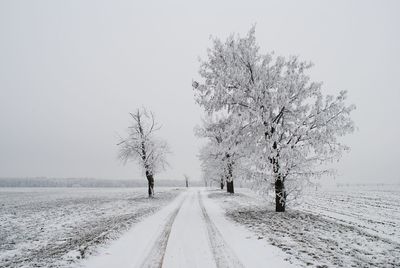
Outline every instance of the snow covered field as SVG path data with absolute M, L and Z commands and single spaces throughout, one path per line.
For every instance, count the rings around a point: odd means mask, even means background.
M 150 200 L 147 197 L 147 189 L 141 188 L 0 188 L 0 267 L 65 267 L 94 250 L 96 244 L 104 244 L 107 240 L 117 238 L 132 225 L 148 215 L 158 210 L 176 197 L 180 191 L 173 188 L 157 188 L 155 198 Z
M 231 195 L 219 190 L 191 188 L 187 191 L 170 188 L 158 188 L 154 199 L 147 199 L 146 189 L 140 188 L 123 189 L 119 188 L 0 188 L 0 267 L 159 267 L 258 267 L 262 265 L 274 267 L 399 267 L 400 259 L 400 186 L 376 187 L 345 187 L 308 191 L 302 203 L 284 213 L 276 213 L 271 205 L 248 189 L 236 189 L 236 194 Z
M 232 196 L 218 191 L 211 192 L 209 196 L 223 206 L 229 218 L 245 226 L 269 242 L 285 251 L 289 260 L 298 262 L 302 266 L 332 267 L 400 267 L 400 185 L 388 187 L 344 187 L 313 191 L 309 191 L 301 204 L 285 213 L 281 214 L 274 212 L 272 206 L 266 205 L 266 202 L 248 190 L 239 189 L 239 193 Z

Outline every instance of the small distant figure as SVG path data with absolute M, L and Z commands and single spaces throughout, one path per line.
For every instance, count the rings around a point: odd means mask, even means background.
M 189 186 L 189 175 L 188 177 L 185 173 L 184 177 L 185 179 L 186 188 L 190 187 Z

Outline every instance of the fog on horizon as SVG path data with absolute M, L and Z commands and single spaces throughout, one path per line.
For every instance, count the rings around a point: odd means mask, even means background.
M 311 73 L 312 80 L 324 82 L 324 93 L 336 94 L 341 90 L 348 90 L 348 102 L 358 106 L 352 115 L 358 130 L 343 139 L 352 149 L 335 165 L 338 170 L 337 182 L 400 183 L 397 167 L 400 163 L 400 126 L 398 122 L 400 91 L 400 54 L 399 17 L 400 3 L 396 1 L 245 1 L 207 1 L 198 2 L 178 1 L 45 1 L 0 1 L 0 177 L 85 177 L 119 179 L 141 179 L 140 169 L 133 163 L 123 165 L 117 158 L 118 135 L 125 135 L 130 119 L 129 113 L 143 106 L 153 111 L 162 128 L 157 135 L 168 141 L 172 152 L 169 159 L 171 166 L 167 171 L 158 175 L 156 179 L 183 179 L 183 174 L 187 174 L 193 179 L 201 179 L 200 161 L 196 157 L 203 142 L 194 136 L 193 128 L 201 122 L 202 110 L 195 104 L 191 84 L 193 79 L 198 79 L 199 57 L 204 57 L 210 44 L 210 35 L 225 38 L 232 33 L 246 34 L 252 25 L 256 24 L 256 37 L 262 51 L 274 51 L 279 55 L 297 55 L 314 63 Z

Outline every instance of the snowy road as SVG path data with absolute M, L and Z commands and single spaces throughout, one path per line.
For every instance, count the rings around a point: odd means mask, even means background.
M 281 267 L 291 267 L 290 263 L 284 261 L 285 256 L 278 250 L 256 237 L 245 228 L 233 223 L 225 218 L 222 210 L 213 200 L 208 198 L 205 190 L 198 188 L 192 188 L 180 195 L 169 205 L 136 225 L 120 239 L 116 241 L 108 247 L 101 250 L 98 255 L 90 258 L 82 263 L 83 267 L 208 267 L 258 267 L 262 266 Z

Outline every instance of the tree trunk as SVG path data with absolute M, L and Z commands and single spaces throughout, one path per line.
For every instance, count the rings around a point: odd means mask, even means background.
M 286 193 L 284 185 L 284 180 L 279 176 L 277 176 L 277 178 L 275 182 L 275 198 L 276 208 L 276 212 L 285 212 L 286 198 Z
M 234 193 L 233 176 L 233 162 L 229 162 L 228 160 L 228 166 L 227 164 L 228 172 L 227 177 L 226 182 L 227 180 L 227 192 L 232 194 Z M 229 154 L 226 154 L 227 159 L 231 158 Z
M 227 181 L 227 192 L 231 193 L 232 195 L 234 192 L 234 184 L 232 178 L 231 181 Z
M 286 193 L 284 183 L 284 178 L 280 172 L 279 157 L 279 151 L 276 156 L 276 157 L 271 158 L 270 160 L 273 165 L 273 171 L 275 179 L 275 196 L 276 212 L 285 212 L 286 202 Z M 277 144 L 278 143 L 274 142 L 273 147 L 273 149 L 277 150 Z
M 146 175 L 148 182 L 148 193 L 149 197 L 154 197 L 154 178 L 152 174 L 150 174 L 147 170 Z
M 221 180 L 220 185 L 222 191 L 224 187 L 224 181 L 222 177 Z

